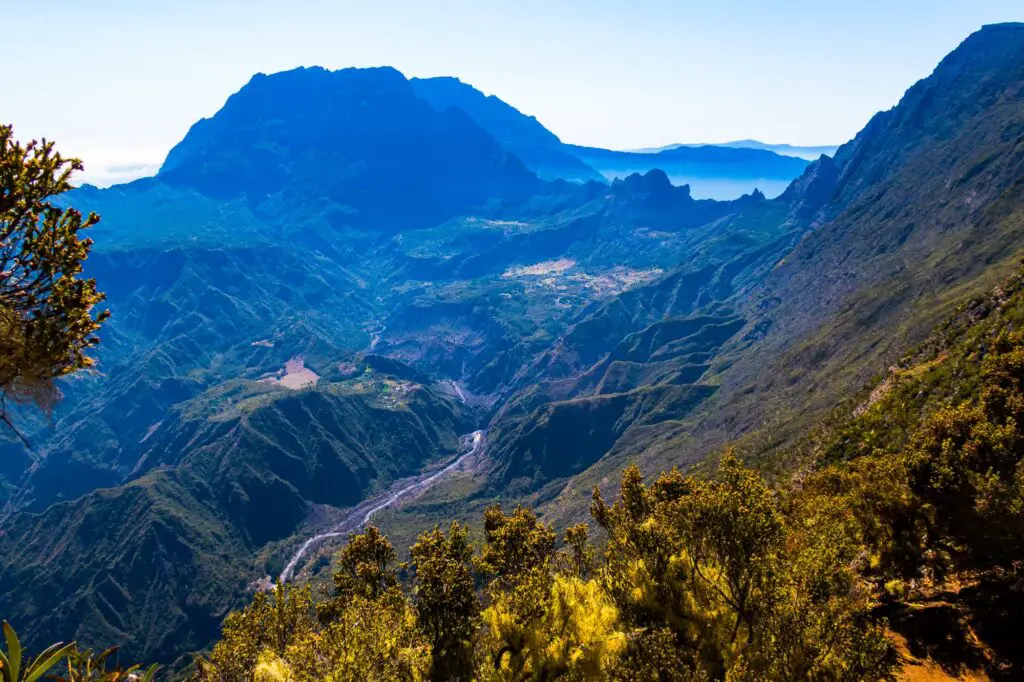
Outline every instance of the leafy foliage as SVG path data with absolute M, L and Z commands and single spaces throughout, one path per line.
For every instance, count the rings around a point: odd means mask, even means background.
M 225 621 L 223 635 L 208 659 L 198 661 L 194 678 L 198 680 L 239 681 L 252 679 L 317 680 L 355 681 L 369 679 L 424 680 L 430 668 L 430 650 L 418 627 L 415 610 L 397 588 L 393 566 L 394 550 L 377 529 L 371 527 L 365 533 L 352 535 L 348 544 L 339 556 L 335 594 L 329 599 L 314 605 L 309 589 L 279 583 L 273 593 L 260 593 L 246 609 L 233 614 Z
M 294 643 L 313 631 L 315 623 L 314 606 L 309 588 L 298 588 L 288 585 L 278 585 L 275 592 L 259 592 L 249 606 L 228 616 L 223 625 L 223 637 L 214 647 L 209 659 L 197 661 L 196 678 L 201 680 L 240 681 L 251 678 L 255 669 L 262 663 L 273 668 L 274 664 L 266 656 L 282 657 Z
M 611 506 L 595 493 L 592 513 L 609 535 L 602 581 L 627 620 L 642 635 L 631 640 L 623 666 L 657 677 L 666 666 L 687 671 L 685 679 L 707 677 L 714 679 L 855 679 L 883 677 L 894 664 L 880 627 L 865 622 L 870 603 L 849 566 L 855 548 L 828 524 L 792 523 L 784 513 L 784 495 L 769 488 L 759 475 L 726 456 L 718 480 L 699 480 L 671 472 L 645 487 L 637 469 L 629 468 L 623 475 L 620 499 Z
M 535 512 L 524 507 L 517 507 L 511 516 L 505 514 L 499 506 L 492 506 L 484 512 L 484 528 L 486 540 L 477 564 L 481 571 L 507 583 L 512 583 L 532 572 L 546 569 L 554 555 L 557 537 L 553 530 L 539 522 Z
M 355 682 L 372 679 L 403 680 L 426 680 L 430 667 L 430 648 L 416 625 L 415 613 L 400 592 L 390 589 L 374 601 L 357 595 L 328 623 L 299 637 L 285 654 L 297 680 L 336 680 L 340 682 Z
M 447 535 L 436 526 L 433 531 L 422 534 L 410 550 L 415 578 L 414 587 L 414 600 L 418 625 L 430 642 L 432 659 L 431 680 L 463 679 L 471 675 L 473 667 L 473 646 L 474 634 L 479 623 L 479 609 L 471 565 L 472 551 L 467 528 L 453 521 Z
M 87 351 L 99 342 L 94 334 L 109 313 L 92 311 L 104 298 L 97 290 L 94 280 L 79 276 L 93 242 L 79 234 L 99 221 L 97 214 L 84 215 L 78 210 L 55 203 L 54 198 L 71 189 L 70 175 L 83 167 L 78 159 L 66 159 L 55 151 L 53 142 L 35 141 L 23 145 L 14 139 L 12 126 L 0 125 L 0 418 L 13 429 L 6 403 L 33 404 L 49 413 L 61 394 L 53 380 L 94 365 Z
M 483 615 L 486 626 L 481 645 L 486 654 L 478 677 L 482 680 L 591 680 L 610 679 L 614 664 L 626 643 L 626 636 L 619 628 L 618 611 L 596 581 L 584 581 L 576 577 L 533 572 L 514 590 L 499 594 Z
M 144 671 L 136 664 L 125 669 L 116 663 L 110 668 L 110 660 L 117 652 L 116 646 L 97 654 L 90 650 L 80 651 L 74 642 L 67 644 L 59 642 L 50 646 L 30 662 L 23 660 L 23 649 L 18 635 L 10 624 L 4 620 L 2 627 L 7 652 L 0 650 L 0 682 L 34 682 L 40 679 L 51 679 L 60 682 L 117 682 L 121 680 L 133 680 L 137 682 L 152 682 L 158 667 L 154 664 Z
M 412 594 L 400 591 L 392 547 L 375 528 L 353 535 L 338 557 L 334 596 L 313 608 L 307 588 L 279 585 L 274 595 L 261 594 L 247 609 L 230 617 L 210 659 L 199 664 L 200 679 L 241 680 L 253 674 L 281 674 L 287 679 L 358 679 L 358 675 L 406 679 L 461 680 L 633 680 L 650 679 L 851 680 L 884 678 L 895 668 L 895 657 L 881 625 L 870 618 L 871 591 L 855 569 L 858 547 L 854 533 L 827 514 L 812 514 L 791 494 L 774 490 L 756 473 L 727 456 L 717 479 L 705 480 L 670 472 L 646 486 L 636 468 L 625 471 L 618 499 L 609 505 L 595 490 L 593 516 L 609 537 L 599 562 L 584 525 L 569 529 L 564 549 L 559 549 L 555 532 L 522 506 L 507 514 L 495 506 L 484 512 L 484 542 L 476 556 L 463 525 L 423 533 L 411 550 Z
M 1024 552 L 1024 438 L 1019 425 L 1024 422 L 1024 334 L 1019 329 L 1024 301 L 1020 273 L 996 289 L 988 298 L 965 306 L 973 315 L 956 327 L 941 327 L 923 355 L 909 362 L 883 385 L 888 391 L 858 416 L 834 428 L 820 457 L 836 463 L 807 477 L 804 496 L 814 504 L 835 504 L 855 518 L 860 539 L 872 554 L 873 570 L 882 580 L 915 583 L 940 581 L 951 573 L 978 572 L 1019 573 Z
M 52 676 L 58 682 L 116 682 L 120 681 L 133 682 L 152 682 L 158 669 L 157 665 L 153 664 L 143 670 L 138 664 L 125 668 L 116 661 L 117 647 L 111 647 L 98 654 L 90 650 L 81 651 L 76 648 L 71 650 L 66 660 L 66 670 Z
M 337 565 L 338 569 L 334 576 L 335 587 L 338 598 L 344 600 L 357 596 L 372 600 L 379 598 L 386 591 L 398 585 L 393 565 L 396 559 L 394 548 L 376 527 L 370 526 L 364 533 L 353 536 L 338 556 Z
M 74 644 L 55 643 L 40 654 L 23 668 L 23 652 L 20 640 L 16 632 L 8 622 L 4 621 L 2 627 L 7 652 L 0 651 L 0 679 L 4 682 L 34 682 L 67 656 L 73 648 Z

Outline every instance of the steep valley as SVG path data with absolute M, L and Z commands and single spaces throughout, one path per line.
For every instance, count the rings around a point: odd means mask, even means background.
M 673 466 L 703 471 L 729 446 L 780 480 L 809 464 L 801 448 L 810 429 L 836 411 L 852 411 L 893 365 L 964 303 L 1008 276 L 1024 254 L 1024 24 L 1004 24 L 977 31 L 846 145 L 812 163 L 762 150 L 680 148 L 653 155 L 567 146 L 531 117 L 454 79 L 408 79 L 393 69 L 304 69 L 255 77 L 214 115 L 195 124 L 155 177 L 106 189 L 84 186 L 66 196 L 67 204 L 102 214 L 87 271 L 105 292 L 112 317 L 102 331 L 97 373 L 68 380 L 52 425 L 25 418 L 30 455 L 9 435 L 0 445 L 0 601 L 29 642 L 78 638 L 92 645 L 119 641 L 128 657 L 183 666 L 216 638 L 222 617 L 248 600 L 267 575 L 314 578 L 366 508 L 399 548 L 432 524 L 474 518 L 490 502 L 529 504 L 560 529 L 585 517 L 594 485 L 607 491 L 630 462 L 650 474 Z M 708 161 L 742 165 L 747 178 L 784 178 L 789 188 L 773 199 L 756 190 L 732 200 L 699 199 L 669 176 Z M 604 181 L 612 161 L 624 163 L 625 177 Z M 318 532 L 325 541 L 298 552 Z M 465 466 L 448 466 L 469 451 Z

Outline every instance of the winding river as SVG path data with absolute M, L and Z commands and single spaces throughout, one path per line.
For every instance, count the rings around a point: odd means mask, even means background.
M 470 441 L 470 448 L 450 463 L 440 469 L 422 474 L 414 478 L 397 490 L 365 501 L 348 512 L 345 517 L 326 532 L 315 535 L 304 542 L 294 554 L 278 578 L 281 583 L 285 583 L 292 578 L 299 563 L 312 548 L 328 539 L 343 536 L 363 528 L 376 513 L 412 496 L 425 491 L 468 459 L 477 455 L 485 444 L 485 431 L 479 430 L 469 435 Z

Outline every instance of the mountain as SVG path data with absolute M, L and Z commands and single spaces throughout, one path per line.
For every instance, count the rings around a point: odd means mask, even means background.
M 770 151 L 781 155 L 798 157 L 808 160 L 814 160 L 823 155 L 833 156 L 839 145 L 822 145 L 814 146 L 766 143 L 752 139 L 745 139 L 719 143 L 680 143 L 651 148 L 638 149 L 634 151 L 645 153 L 657 153 L 684 147 L 715 147 L 755 149 Z
M 753 196 L 731 202 L 692 199 L 687 187 L 674 187 L 660 170 L 634 176 L 581 198 L 581 203 L 540 218 L 495 224 L 477 220 L 460 220 L 402 237 L 397 247 L 401 255 L 399 277 L 408 291 L 393 299 L 374 348 L 430 372 L 459 379 L 470 391 L 499 401 L 519 376 L 530 377 L 530 363 L 596 303 L 657 278 L 690 250 L 700 226 L 760 200 Z
M 695 152 L 679 151 L 680 145 L 664 149 L 673 152 L 647 155 L 566 144 L 533 117 L 525 115 L 493 95 L 488 96 L 455 78 L 411 79 L 414 92 L 440 111 L 455 107 L 465 112 L 507 150 L 513 153 L 542 178 L 579 181 L 620 179 L 635 173 L 642 174 L 652 170 L 661 170 L 668 174 L 676 185 L 690 185 L 702 198 L 733 199 L 759 188 L 774 197 L 802 171 L 806 164 L 776 155 L 799 156 L 765 145 L 758 146 L 735 143 L 713 146 L 702 146 Z M 768 150 L 764 154 L 732 151 L 732 147 Z M 834 148 L 829 148 L 821 153 L 834 153 Z
M 757 140 L 746 139 L 715 144 L 715 146 L 738 148 L 761 149 L 775 152 L 782 155 L 793 156 L 813 160 L 823 155 L 833 156 L 839 145 L 814 145 L 810 146 L 800 145 L 763 143 Z
M 102 331 L 98 372 L 68 381 L 54 424 L 32 427 L 33 452 L 0 467 L 0 599 L 31 640 L 80 637 L 91 646 L 117 641 L 134 657 L 180 663 L 212 641 L 222 616 L 280 570 L 315 532 L 383 501 L 379 522 L 400 545 L 434 523 L 473 516 L 491 502 L 530 504 L 559 526 L 585 518 L 593 485 L 615 480 L 626 462 L 650 472 L 674 465 L 701 470 L 728 443 L 782 481 L 793 473 L 792 448 L 829 414 L 865 396 L 900 358 L 973 294 L 988 290 L 1015 266 L 1024 251 L 1024 24 L 989 26 L 968 38 L 893 108 L 874 117 L 850 143 L 811 162 L 753 149 L 686 147 L 650 155 L 556 145 L 537 123 L 452 81 L 451 105 L 432 105 L 416 89 L 433 87 L 386 69 L 331 71 L 308 69 L 255 78 L 210 119 L 195 125 L 155 177 L 108 189 L 80 188 L 65 201 L 103 214 L 87 269 L 108 294 L 113 317 Z M 606 183 L 539 180 L 509 147 L 535 140 L 572 153 L 597 170 L 636 163 L 644 170 Z M 701 198 L 674 180 L 673 169 L 724 178 L 795 177 L 775 198 L 756 190 L 727 202 Z M 314 579 L 339 541 L 330 539 L 301 557 L 300 575 Z M 463 468 L 443 469 L 472 432 L 473 460 Z M 428 480 L 416 495 L 394 497 L 398 480 Z
M 242 198 L 256 207 L 278 193 L 286 197 L 318 196 L 333 202 L 352 224 L 394 230 L 416 226 L 427 226 L 490 201 L 524 197 L 537 189 L 536 178 L 459 108 L 438 111 L 417 96 L 410 82 L 393 68 L 334 70 L 311 68 L 255 77 L 213 117 L 196 122 L 182 141 L 171 150 L 157 177 L 171 186 L 186 187 L 218 199 Z M 395 195 L 406 197 L 404 202 L 392 201 Z
M 934 73 L 911 88 L 897 106 L 874 117 L 854 140 L 815 163 L 776 201 L 710 226 L 704 243 L 717 229 L 731 231 L 764 219 L 769 206 L 782 213 L 774 219 L 781 241 L 767 242 L 757 256 L 717 265 L 696 259 L 660 280 L 624 293 L 580 322 L 557 342 L 542 366 L 550 377 L 522 390 L 492 426 L 515 436 L 494 440 L 504 459 L 530 463 L 529 480 L 548 483 L 549 514 L 575 515 L 589 485 L 627 461 L 640 461 L 647 468 L 697 463 L 729 442 L 740 442 L 753 458 L 785 469 L 786 464 L 772 459 L 846 397 L 869 384 L 959 305 L 994 285 L 1015 268 L 1024 250 L 1024 152 L 1019 97 L 1024 88 L 1024 24 L 989 26 L 974 34 L 939 64 Z M 544 458 L 562 432 L 548 415 L 563 408 L 579 410 L 581 400 L 604 407 L 596 420 L 616 427 L 582 464 L 598 463 L 576 480 L 565 480 L 566 470 Z M 678 394 L 680 386 L 691 385 L 710 393 L 696 409 L 690 400 L 675 407 L 651 396 L 668 391 Z M 497 474 L 511 481 L 498 461 Z
M 113 321 L 102 330 L 98 372 L 69 381 L 54 423 L 32 431 L 33 456 L 13 458 L 2 472 L 5 507 L 0 524 L 0 579 L 11 613 L 49 613 L 21 634 L 122 642 L 125 654 L 172 663 L 212 641 L 220 617 L 244 599 L 250 586 L 278 572 L 310 530 L 453 455 L 459 438 L 479 427 L 524 366 L 593 304 L 651 279 L 683 257 L 693 230 L 762 196 L 731 202 L 699 200 L 657 171 L 609 184 L 540 181 L 460 109 L 434 110 L 392 69 L 329 71 L 307 69 L 254 78 L 213 117 L 197 124 L 170 154 L 158 176 L 103 190 L 83 186 L 62 201 L 102 215 L 87 273 L 104 282 Z M 70 561 L 51 565 L 46 558 L 67 547 Z
M 389 483 L 455 452 L 457 436 L 470 428 L 451 401 L 425 386 L 383 376 L 334 384 L 331 391 L 295 391 L 265 383 L 235 381 L 175 408 L 141 438 L 147 449 L 126 485 L 93 491 L 73 501 L 54 504 L 38 514 L 23 514 L 5 526 L 0 541 L 4 557 L 0 593 L 7 612 L 38 614 L 23 627 L 26 636 L 43 639 L 55 633 L 70 639 L 125 642 L 124 656 L 173 660 L 174 655 L 201 648 L 218 632 L 219 619 L 242 601 L 254 580 L 280 571 L 284 563 L 260 556 L 270 543 L 288 538 L 317 508 L 351 506 Z
M 690 185 L 699 189 L 703 198 L 730 199 L 758 189 L 772 197 L 779 195 L 793 179 L 800 175 L 807 164 L 806 160 L 777 154 L 766 150 L 708 146 L 694 147 L 682 146 L 651 153 L 616 151 L 590 147 L 567 145 L 567 150 L 609 179 L 618 178 L 659 168 L 668 175 L 675 185 Z
M 487 95 L 453 77 L 424 78 L 415 78 L 410 81 L 417 96 L 425 100 L 440 112 L 455 107 L 465 112 L 507 150 L 518 156 L 528 167 L 542 178 L 583 181 L 603 179 L 601 175 L 564 149 L 561 140 L 532 116 L 528 116 L 493 95 Z

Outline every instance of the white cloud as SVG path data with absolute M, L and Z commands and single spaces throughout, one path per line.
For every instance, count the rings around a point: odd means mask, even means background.
M 166 153 L 149 150 L 128 150 L 126 151 L 76 152 L 72 154 L 83 160 L 84 170 L 76 174 L 73 179 L 75 185 L 88 184 L 105 187 L 155 175 Z

